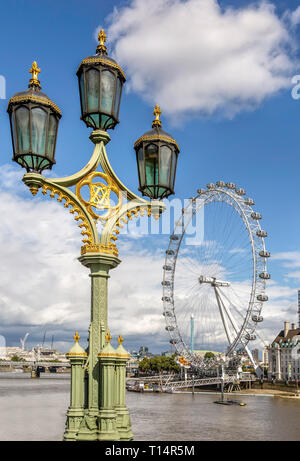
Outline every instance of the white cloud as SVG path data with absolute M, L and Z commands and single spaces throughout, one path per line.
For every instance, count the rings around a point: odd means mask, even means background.
M 54 200 L 44 198 L 41 194 L 34 198 L 20 180 L 22 174 L 16 167 L 4 165 L 0 169 L 0 252 L 1 256 L 0 275 L 0 335 L 5 336 L 8 344 L 19 344 L 19 338 L 30 332 L 27 345 L 40 344 L 47 329 L 47 342 L 54 335 L 54 344 L 67 350 L 70 345 L 74 331 L 78 329 L 84 341 L 86 337 L 90 318 L 90 281 L 87 270 L 76 260 L 80 253 L 80 231 L 71 215 L 59 204 Z M 136 239 L 121 237 L 118 243 L 122 264 L 111 272 L 109 283 L 109 325 L 114 339 L 121 333 L 125 339 L 125 345 L 130 349 L 143 345 L 149 346 L 152 351 L 159 352 L 169 349 L 169 339 L 162 313 L 162 267 L 164 263 L 164 251 L 167 245 L 166 236 L 153 237 L 147 236 Z M 284 320 L 295 321 L 296 309 L 292 303 L 296 296 L 295 290 L 287 285 L 279 285 L 274 280 L 267 284 L 267 290 L 270 300 L 264 307 L 265 321 L 260 331 L 265 340 L 271 341 L 281 327 Z M 201 273 L 201 268 L 194 265 L 196 275 Z M 219 276 L 225 276 L 223 268 L 219 267 Z M 242 282 L 239 292 L 241 295 L 245 285 Z M 154 247 L 145 243 L 152 239 Z M 210 343 L 216 342 L 216 338 L 210 337 Z
M 126 86 L 139 94 L 152 105 L 159 103 L 164 111 L 174 118 L 180 115 L 221 113 L 231 117 L 241 110 L 247 110 L 257 107 L 264 99 L 289 86 L 291 74 L 294 68 L 291 55 L 292 40 L 288 30 L 291 22 L 277 16 L 273 5 L 265 2 L 255 3 L 242 7 L 221 7 L 216 0 L 153 0 L 150 5 L 148 0 L 131 0 L 130 4 L 115 10 L 108 19 L 110 24 L 108 31 L 109 40 L 115 42 L 114 55 L 120 65 L 125 67 L 129 81 Z M 295 23 L 297 15 L 296 11 L 293 16 Z

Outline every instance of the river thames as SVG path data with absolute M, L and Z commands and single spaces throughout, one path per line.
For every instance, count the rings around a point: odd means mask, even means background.
M 194 394 L 189 393 L 175 394 L 141 393 L 127 392 L 127 404 L 131 414 L 134 437 L 138 441 L 167 441 L 252 440 L 300 440 L 300 402 L 292 399 L 282 399 L 269 396 L 252 396 L 246 395 L 235 397 L 247 403 L 245 407 L 216 405 L 212 402 L 218 398 L 215 394 Z M 14 379 L 0 378 L 0 441 L 61 441 L 64 430 L 67 409 L 69 402 L 70 380 L 58 378 L 24 379 L 19 376 Z

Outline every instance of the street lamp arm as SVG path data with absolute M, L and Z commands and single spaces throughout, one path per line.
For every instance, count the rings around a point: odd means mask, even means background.
M 49 190 L 50 194 L 50 198 L 54 198 L 57 196 L 57 202 L 64 202 L 64 207 L 68 209 L 70 213 L 74 215 L 74 219 L 78 222 L 78 226 L 82 229 L 81 233 L 83 236 L 83 243 L 87 245 L 99 244 L 99 237 L 96 224 L 85 208 L 73 192 L 69 189 L 57 183 L 57 180 L 51 180 L 37 173 L 28 173 L 23 176 L 23 181 L 30 189 L 35 196 L 37 192 L 41 187 L 43 195 L 46 195 Z
M 166 205 L 161 201 L 147 201 L 139 198 L 136 200 L 132 200 L 126 203 L 122 206 L 117 214 L 112 216 L 106 223 L 103 229 L 101 236 L 100 243 L 105 246 L 112 244 L 118 239 L 118 235 L 123 225 L 128 223 L 128 220 L 145 216 L 146 211 L 149 218 L 152 214 L 156 220 L 158 219 L 161 213 L 165 211 Z
M 121 191 L 126 193 L 126 196 L 128 200 L 135 200 L 146 205 L 150 202 L 144 199 L 143 199 L 128 189 L 121 181 L 113 169 L 109 161 L 106 151 L 105 146 L 102 145 L 99 153 L 100 155 L 100 163 L 103 170 L 105 174 L 112 178 L 115 183 Z
M 101 153 L 103 142 L 99 143 L 101 144 L 96 144 L 93 154 L 88 163 L 78 172 L 70 176 L 62 178 L 56 178 L 51 181 L 55 184 L 66 187 L 70 187 L 75 185 L 81 180 L 92 172 L 96 170 L 100 162 L 101 157 Z

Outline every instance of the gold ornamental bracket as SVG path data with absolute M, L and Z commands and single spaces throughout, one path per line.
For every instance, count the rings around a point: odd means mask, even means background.
M 88 253 L 107 253 L 118 257 L 118 251 L 115 244 L 121 227 L 134 217 L 137 218 L 146 214 L 149 218 L 152 214 L 156 220 L 166 207 L 162 201 L 148 201 L 135 194 L 124 185 L 113 170 L 108 159 L 105 146 L 110 140 L 109 134 L 101 130 L 95 130 L 89 137 L 95 145 L 93 154 L 88 163 L 78 172 L 68 177 L 49 179 L 37 173 L 28 173 L 24 175 L 23 181 L 30 189 L 34 196 L 41 189 L 44 196 L 50 191 L 50 198 L 57 198 L 57 202 L 62 202 L 74 217 L 82 231 L 84 245 L 81 251 L 82 256 Z M 82 196 L 81 190 L 85 185 L 89 188 L 90 196 L 88 200 Z M 100 219 L 103 225 L 100 238 L 97 224 Z M 112 205 L 111 194 L 115 194 L 117 202 Z M 103 172 L 95 171 L 100 164 Z M 69 189 L 75 185 L 75 193 Z M 93 210 L 99 210 L 102 214 L 98 214 Z

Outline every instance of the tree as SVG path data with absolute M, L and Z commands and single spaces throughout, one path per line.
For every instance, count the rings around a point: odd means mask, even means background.
M 25 362 L 25 359 L 21 358 L 17 355 L 15 355 L 11 357 L 11 361 L 18 362 Z
M 216 357 L 214 356 L 216 355 L 212 352 L 209 351 L 205 353 L 204 358 L 204 359 L 208 359 Z

